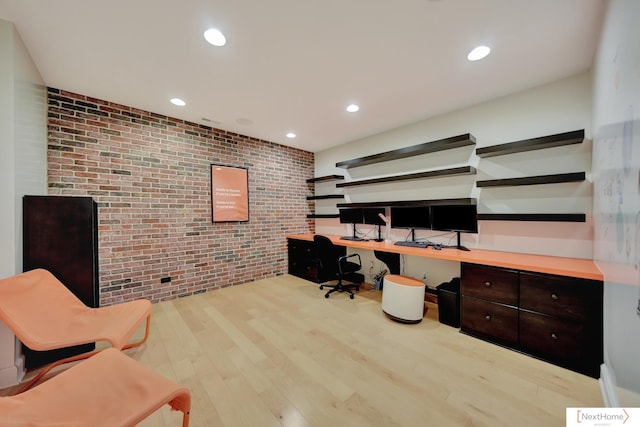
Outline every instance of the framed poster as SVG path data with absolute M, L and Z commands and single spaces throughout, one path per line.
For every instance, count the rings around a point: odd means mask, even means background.
M 212 209 L 212 222 L 244 222 L 249 221 L 248 178 L 248 168 L 234 167 L 211 164 L 211 187 Z

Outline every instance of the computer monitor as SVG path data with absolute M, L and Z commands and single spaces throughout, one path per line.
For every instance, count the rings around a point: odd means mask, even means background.
M 364 224 L 364 219 L 363 212 L 362 208 L 350 208 L 346 209 L 339 209 L 339 219 L 341 224 Z
M 477 218 L 477 210 L 476 205 L 436 205 L 432 207 L 432 227 L 434 230 L 449 231 L 455 231 L 469 233 L 478 233 Z
M 461 245 L 460 233 L 478 233 L 477 220 L 477 209 L 476 205 L 455 205 L 451 206 L 443 205 L 432 206 L 432 228 L 436 230 L 457 232 L 457 244 L 456 248 L 462 250 L 469 250 Z
M 391 207 L 390 214 L 390 224 L 392 228 L 421 229 L 431 229 L 431 223 L 430 206 L 413 206 L 411 207 Z
M 378 231 L 378 235 L 375 241 L 383 241 L 382 236 L 381 227 L 387 223 L 380 216 L 381 214 L 384 218 L 385 212 L 385 208 L 364 208 L 363 210 L 364 224 L 377 225 Z
M 347 240 L 362 240 L 356 235 L 358 234 L 356 224 L 364 224 L 364 219 L 363 212 L 362 208 L 348 208 L 344 209 L 339 209 L 339 217 L 340 223 L 345 224 L 353 224 L 351 236 L 343 236 L 340 238 Z
M 385 208 L 364 208 L 363 211 L 364 224 L 377 225 L 382 226 L 386 224 L 384 220 L 380 217 L 380 214 L 385 215 Z
M 411 241 L 415 241 L 415 229 L 431 229 L 431 223 L 430 206 L 413 206 L 411 207 L 391 207 L 390 214 L 391 215 L 390 224 L 391 228 L 405 228 L 411 230 Z

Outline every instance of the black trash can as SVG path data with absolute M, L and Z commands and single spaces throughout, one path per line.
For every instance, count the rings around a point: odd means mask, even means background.
M 454 278 L 449 282 L 445 282 L 437 286 L 438 306 L 438 310 L 439 322 L 456 328 L 460 327 L 460 278 Z

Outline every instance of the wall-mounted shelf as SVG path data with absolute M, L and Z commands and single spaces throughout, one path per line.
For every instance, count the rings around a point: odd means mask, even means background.
M 319 182 L 336 180 L 340 180 L 344 179 L 344 175 L 327 175 L 329 176 L 324 176 L 312 178 L 305 181 L 308 183 L 314 183 Z
M 476 149 L 476 154 L 483 158 L 523 152 L 581 143 L 584 139 L 584 129 L 557 134 L 536 138 L 529 139 L 503 144 L 479 148 Z
M 488 214 L 483 214 L 477 213 L 477 220 L 514 221 L 530 221 L 553 222 L 586 222 L 586 215 L 581 213 L 563 214 L 549 214 L 545 213 L 533 214 L 496 214 L 492 213 Z
M 370 179 L 351 181 L 336 184 L 336 187 L 348 187 L 391 182 L 409 180 L 433 178 L 437 178 L 458 175 L 467 175 L 476 174 L 476 168 L 469 166 L 463 166 L 465 167 L 450 168 L 416 173 L 383 177 Z
M 320 182 L 324 182 L 338 180 L 343 180 L 345 176 L 335 174 L 331 175 L 323 176 L 311 178 L 305 181 L 310 184 L 314 184 Z M 317 200 L 344 199 L 344 195 L 340 194 L 329 194 L 327 195 L 321 195 L 307 196 L 306 200 L 310 201 Z M 337 214 L 308 214 L 306 218 L 337 218 L 340 216 Z
M 550 184 L 558 183 L 579 182 L 586 180 L 586 172 L 574 172 L 576 173 L 571 173 L 531 176 L 527 177 L 503 179 L 481 180 L 476 182 L 476 187 L 493 187 L 516 186 Z
M 336 163 L 336 167 L 345 168 L 350 168 L 357 167 L 409 157 L 456 148 L 475 144 L 475 138 L 470 133 L 456 136 L 403 148 L 363 157 L 344 161 Z
M 372 207 L 399 207 L 422 206 L 445 205 L 477 205 L 477 199 L 473 198 L 458 198 L 456 199 L 440 199 L 422 200 L 400 201 L 363 202 L 355 203 L 338 203 L 337 208 L 349 208 Z
M 330 194 L 328 195 L 308 196 L 307 195 L 306 200 L 316 200 L 335 199 L 344 199 L 344 195 L 340 194 Z

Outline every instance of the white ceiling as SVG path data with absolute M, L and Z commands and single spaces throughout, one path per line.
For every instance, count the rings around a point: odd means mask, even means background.
M 602 0 L 179 0 L 0 0 L 0 18 L 14 23 L 44 80 L 49 86 L 138 108 L 315 152 L 402 125 L 576 74 L 591 68 L 605 6 Z M 227 46 L 217 48 L 207 44 L 201 34 L 211 26 L 220 29 L 227 37 Z M 488 58 L 474 63 L 466 60 L 467 53 L 481 43 L 493 48 Z M 174 96 L 186 100 L 187 107 L 176 107 L 168 102 Z M 353 101 L 362 107 L 358 113 L 347 113 L 344 108 Z M 291 130 L 299 136 L 292 141 L 284 136 Z

